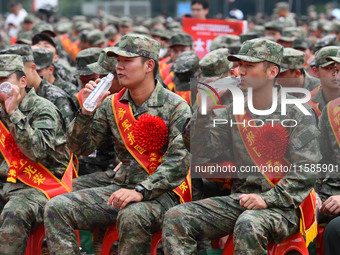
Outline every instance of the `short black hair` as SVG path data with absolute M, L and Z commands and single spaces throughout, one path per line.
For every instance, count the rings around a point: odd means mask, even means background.
M 208 9 L 209 7 L 209 5 L 207 1 L 205 0 L 192 0 L 191 2 L 191 6 L 195 4 L 201 4 L 204 9 Z
M 27 75 L 22 71 L 15 71 L 14 74 L 15 74 L 17 79 L 18 79 L 18 80 L 22 77 Z
M 159 67 L 159 65 L 158 61 L 156 61 L 152 59 L 155 63 L 155 66 L 153 71 L 154 77 L 154 79 L 157 75 Z M 142 57 L 141 56 L 143 65 L 146 61 L 150 60 L 150 58 Z
M 19 5 L 20 3 L 17 1 L 11 1 L 8 6 L 9 6 L 10 9 Z

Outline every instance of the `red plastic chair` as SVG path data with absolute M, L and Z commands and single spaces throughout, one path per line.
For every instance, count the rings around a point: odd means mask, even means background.
M 115 224 L 108 227 L 106 232 L 104 238 L 102 245 L 101 255 L 109 255 L 110 253 L 112 244 L 119 239 L 118 230 L 117 232 L 116 226 Z M 151 255 L 157 255 L 157 250 L 158 246 L 162 239 L 162 231 L 160 231 L 152 235 L 152 246 Z
M 41 253 L 42 244 L 45 237 L 44 225 L 42 224 L 30 232 L 30 235 L 27 244 L 26 250 L 24 255 L 40 255 Z M 80 244 L 79 234 L 78 230 L 75 230 L 77 234 L 78 242 L 79 246 Z
M 288 237 L 282 242 L 278 244 L 276 244 L 273 242 L 269 243 L 268 248 L 267 246 L 268 255 L 283 255 L 290 251 L 296 250 L 297 251 L 302 255 L 307 255 L 309 254 L 306 245 L 305 241 L 301 233 L 297 233 Z M 228 240 L 223 252 L 223 255 L 230 255 L 234 254 L 233 236 L 231 234 Z

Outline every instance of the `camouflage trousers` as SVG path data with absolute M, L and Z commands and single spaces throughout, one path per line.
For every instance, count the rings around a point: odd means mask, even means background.
M 61 195 L 50 200 L 45 206 L 44 219 L 46 237 L 49 250 L 51 255 L 80 254 L 76 235 L 73 229 L 92 230 L 99 228 L 103 228 L 116 223 L 119 234 L 119 254 L 125 255 L 138 254 L 150 254 L 151 250 L 151 235 L 161 230 L 165 211 L 179 203 L 167 193 L 162 195 L 156 200 L 144 201 L 127 205 L 122 211 L 106 203 L 113 192 L 126 187 L 113 184 L 105 187 L 91 188 Z
M 179 205 L 172 208 L 166 213 L 163 225 L 163 245 L 165 254 L 178 255 L 188 255 L 197 254 L 197 241 L 216 239 L 232 233 L 234 234 L 235 255 L 240 254 L 267 254 L 266 247 L 270 241 L 280 242 L 290 235 L 297 233 L 299 229 L 299 219 L 294 210 L 286 212 L 278 213 L 277 209 L 249 210 L 240 207 L 239 201 L 228 196 L 216 197 Z M 296 222 L 292 223 L 283 216 L 288 213 L 296 214 Z
M 6 201 L 6 203 L 1 213 L 0 220 L 0 255 L 17 255 L 24 254 L 31 229 L 43 223 L 43 216 L 44 206 L 48 200 L 42 192 L 34 188 L 29 187 L 2 193 L 0 200 Z

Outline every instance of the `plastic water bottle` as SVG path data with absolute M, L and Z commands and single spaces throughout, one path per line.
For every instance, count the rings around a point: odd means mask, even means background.
M 13 85 L 9 82 L 4 82 L 0 84 L 0 92 L 7 94 L 7 95 L 11 93 L 12 91 L 12 87 Z
M 110 73 L 105 77 L 101 79 L 101 80 L 90 94 L 83 104 L 83 106 L 87 111 L 92 112 L 102 100 L 105 95 L 106 92 L 110 89 L 114 75 L 111 73 Z

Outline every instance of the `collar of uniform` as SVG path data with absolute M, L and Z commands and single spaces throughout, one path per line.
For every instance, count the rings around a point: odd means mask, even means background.
M 324 105 L 323 106 L 327 104 L 327 102 L 323 94 L 322 88 L 322 86 L 314 96 L 312 99 L 312 101 L 313 101 L 320 104 L 320 105 Z
M 146 105 L 149 106 L 163 106 L 165 102 L 165 97 L 164 92 L 165 88 L 160 84 L 158 80 L 155 80 L 155 84 L 156 84 L 155 88 L 148 99 L 144 102 L 142 106 Z M 135 105 L 133 101 L 128 92 L 128 88 L 124 93 L 120 100 L 121 101 L 129 101 L 130 105 L 131 103 Z
M 281 98 L 280 93 L 282 86 L 278 84 L 276 84 L 273 86 L 279 90 L 277 90 L 278 96 L 278 102 L 277 106 L 275 110 L 272 114 L 278 113 L 279 115 L 281 111 Z M 249 108 L 248 107 L 248 97 L 245 101 L 245 111 L 246 111 L 254 118 L 260 119 L 264 119 L 268 117 L 268 115 L 256 115 L 250 112 Z M 265 109 L 266 110 L 267 110 L 271 108 L 272 104 Z
M 33 109 L 35 98 L 36 100 L 36 94 L 34 89 L 32 88 L 26 88 L 26 95 L 21 102 L 19 106 L 19 108 L 22 112 L 27 111 L 29 111 Z
M 321 84 L 320 80 L 317 78 L 310 75 L 304 70 L 304 81 L 303 88 L 305 88 L 311 91 L 313 89 Z

